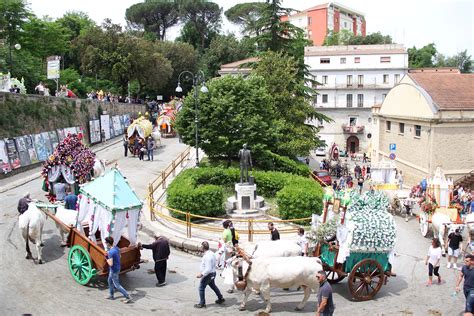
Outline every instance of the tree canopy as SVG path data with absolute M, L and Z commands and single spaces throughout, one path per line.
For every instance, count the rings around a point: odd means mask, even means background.
M 256 36 L 260 35 L 260 30 L 257 25 L 257 21 L 261 18 L 263 13 L 268 7 L 268 3 L 256 2 L 249 2 L 237 4 L 226 11 L 225 15 L 229 21 L 238 25 L 241 26 L 243 33 L 250 36 Z
M 392 44 L 392 38 L 388 35 L 384 35 L 379 32 L 371 33 L 366 36 L 358 35 L 354 35 L 354 33 L 348 30 L 344 29 L 338 32 L 329 31 L 325 39 L 323 44 L 324 46 L 343 45 L 362 45 L 385 44 Z

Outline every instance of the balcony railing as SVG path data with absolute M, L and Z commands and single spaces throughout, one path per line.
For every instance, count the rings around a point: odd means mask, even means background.
M 339 84 L 330 83 L 326 84 L 317 85 L 315 89 L 389 89 L 393 86 L 389 84 L 362 84 L 354 83 L 350 84 L 344 83 L 346 84 Z
M 351 126 L 353 125 L 344 124 L 342 125 L 343 133 L 352 134 L 360 134 L 364 132 L 364 130 L 365 126 L 361 125 Z

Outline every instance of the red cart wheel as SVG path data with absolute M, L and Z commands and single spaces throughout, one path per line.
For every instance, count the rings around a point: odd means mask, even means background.
M 378 292 L 381 288 L 384 282 L 385 277 L 384 272 L 381 265 L 377 261 L 373 259 L 364 259 L 356 264 L 349 275 L 348 284 L 350 292 L 353 298 L 358 301 L 362 301 L 371 300 Z

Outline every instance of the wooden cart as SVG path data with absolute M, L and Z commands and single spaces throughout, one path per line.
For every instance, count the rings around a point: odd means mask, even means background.
M 70 272 L 75 281 L 82 285 L 86 285 L 96 276 L 102 277 L 108 275 L 109 267 L 106 261 L 106 252 L 102 243 L 99 232 L 96 233 L 97 244 L 88 238 L 89 230 L 89 226 L 84 226 L 84 234 L 71 225 L 64 224 L 56 215 L 56 210 L 58 206 L 53 204 L 44 204 L 38 203 L 37 206 L 40 209 L 57 224 L 58 228 L 68 232 L 67 245 L 70 249 L 68 255 L 68 263 Z M 125 273 L 140 268 L 140 263 L 145 262 L 140 259 L 140 252 L 139 248 L 135 246 L 129 248 L 130 242 L 126 237 L 122 236 L 117 245 L 120 249 L 121 263 L 121 267 L 120 274 Z
M 389 256 L 388 252 L 364 252 L 351 250 L 350 254 L 343 263 L 338 263 L 337 260 L 339 250 L 339 246 L 337 240 L 326 242 L 328 241 L 318 242 L 312 255 L 320 258 L 322 262 L 324 271 L 327 271 L 327 279 L 329 283 L 336 284 L 348 276 L 348 285 L 352 298 L 358 301 L 364 301 L 373 299 L 383 285 L 387 283 L 387 278 L 391 276 L 397 276 L 391 270 L 391 266 L 388 260 Z M 340 206 L 340 200 L 335 200 L 335 203 L 326 200 L 323 213 L 323 223 L 326 223 L 328 209 L 328 205 L 333 205 L 333 209 L 340 211 L 341 220 L 341 224 L 344 224 L 346 210 L 346 206 Z

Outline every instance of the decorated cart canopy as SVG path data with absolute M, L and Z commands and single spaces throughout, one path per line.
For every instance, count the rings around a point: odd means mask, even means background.
M 60 176 L 63 176 L 66 182 L 70 184 L 78 183 L 80 184 L 90 180 L 90 175 L 94 165 L 95 155 L 92 151 L 83 145 L 80 137 L 75 134 L 68 134 L 66 138 L 58 144 L 53 153 L 45 162 L 43 166 L 42 175 L 45 178 L 46 182 L 56 182 Z
M 383 158 L 382 160 L 376 163 L 371 166 L 371 179 L 372 183 L 379 184 L 396 184 L 396 178 L 395 180 L 396 172 L 396 165 L 394 161 Z
M 427 181 L 427 193 L 432 196 L 440 207 L 444 207 L 446 208 L 450 206 L 451 198 L 451 193 L 453 189 L 453 179 L 445 177 L 444 172 L 440 167 L 437 167 L 432 178 L 431 176 Z
M 127 130 L 127 136 L 129 139 L 134 137 L 137 133 L 139 137 L 143 139 L 151 135 L 153 127 L 151 122 L 146 118 L 144 116 L 140 116 L 140 117 L 134 120 L 130 125 Z
M 102 242 L 105 246 L 105 238 L 111 235 L 114 239 L 114 246 L 118 243 L 125 227 L 128 227 L 128 238 L 130 242 L 130 246 L 136 245 L 137 241 L 137 231 L 142 203 L 126 179 L 117 168 L 113 168 L 106 173 L 93 181 L 88 183 L 81 187 L 78 199 L 78 211 L 77 228 L 83 233 L 85 233 L 81 223 L 86 220 L 89 224 L 89 238 L 96 243 L 95 234 L 99 229 Z

